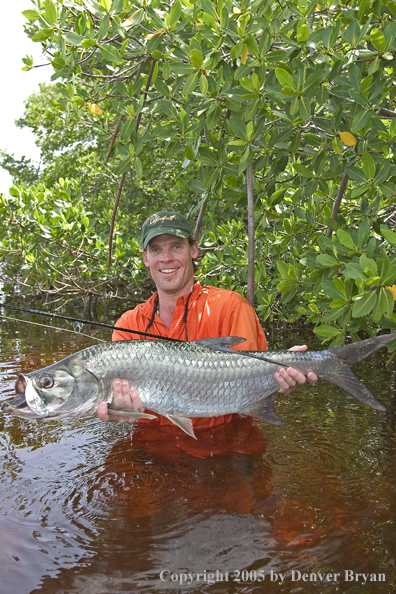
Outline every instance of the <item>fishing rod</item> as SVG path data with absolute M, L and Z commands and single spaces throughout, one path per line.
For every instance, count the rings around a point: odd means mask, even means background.
M 147 337 L 175 342 L 184 342 L 177 339 L 172 338 L 135 330 L 133 330 L 109 324 L 81 319 L 43 311 L 26 308 L 0 303 L 0 307 L 2 307 L 16 311 L 31 313 L 48 317 L 62 319 L 82 324 L 89 324 L 107 328 L 131 333 Z
M 185 342 L 178 339 L 171 338 L 158 335 L 120 327 L 109 324 L 81 319 L 43 311 L 26 308 L 0 303 L 0 307 L 2 307 L 16 311 L 26 312 L 49 317 L 56 318 L 83 324 L 89 324 L 116 330 L 118 330 L 147 337 L 152 338 L 175 342 Z M 261 355 L 255 355 L 251 352 L 243 351 L 234 351 L 227 347 L 217 346 L 211 346 L 212 350 L 228 353 L 235 353 L 247 357 L 253 358 L 270 363 L 279 367 L 283 366 L 282 365 L 273 361 L 272 360 Z

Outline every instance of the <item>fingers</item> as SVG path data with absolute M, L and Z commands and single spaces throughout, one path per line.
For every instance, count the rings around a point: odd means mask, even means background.
M 117 409 L 129 410 L 133 411 L 144 412 L 144 408 L 135 388 L 131 387 L 128 381 L 124 380 L 116 379 L 113 382 L 112 387 L 113 401 L 112 408 Z M 100 401 L 98 408 L 98 415 L 101 420 L 105 422 L 112 421 L 117 421 L 121 423 L 129 422 L 129 423 L 134 421 L 129 417 L 113 414 L 109 415 L 106 402 Z
M 307 379 L 309 383 L 315 384 L 318 378 L 316 374 L 314 372 L 310 371 L 307 375 Z
M 135 388 L 131 387 L 128 381 L 124 380 L 115 379 L 112 386 L 113 398 L 113 402 L 114 408 L 124 409 L 142 412 L 145 411 Z
M 106 422 L 110 420 L 110 418 L 107 412 L 107 403 L 103 401 L 101 401 L 98 406 L 98 415 L 101 420 L 101 421 Z
M 292 367 L 286 368 L 280 368 L 275 374 L 275 378 L 278 382 L 279 386 L 279 392 L 286 394 L 290 392 L 294 388 L 298 385 L 304 384 L 307 380 L 313 384 L 317 381 L 317 377 L 315 373 L 311 372 L 311 371 L 307 373 L 307 376 Z

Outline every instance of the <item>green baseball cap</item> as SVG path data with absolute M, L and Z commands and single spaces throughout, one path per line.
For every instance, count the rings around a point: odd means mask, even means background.
M 188 220 L 184 216 L 177 212 L 171 211 L 160 211 L 147 218 L 142 227 L 142 235 L 143 249 L 145 249 L 149 243 L 154 237 L 165 234 L 172 235 L 187 239 L 192 232 L 190 224 Z

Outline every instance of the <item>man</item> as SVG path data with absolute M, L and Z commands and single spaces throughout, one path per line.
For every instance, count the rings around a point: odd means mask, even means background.
M 198 256 L 198 246 L 191 234 L 191 228 L 187 219 L 179 213 L 162 211 L 149 217 L 142 226 L 143 260 L 156 285 L 157 291 L 148 301 L 123 314 L 116 324 L 118 326 L 171 338 L 189 341 L 218 336 L 242 336 L 247 340 L 233 349 L 241 350 L 267 350 L 267 345 L 265 336 L 252 306 L 238 293 L 213 287 L 202 287 L 199 282 L 194 282 L 194 261 Z M 144 411 L 136 390 L 125 381 L 115 380 L 113 384 L 114 403 L 115 407 Z M 280 368 L 274 373 L 279 385 L 279 391 L 286 394 L 298 384 L 303 384 L 307 380 L 314 384 L 318 378 L 313 372 L 309 372 L 306 377 L 294 368 Z M 234 415 L 207 419 L 193 419 L 193 427 L 204 427 L 222 424 L 230 421 Z M 98 414 L 102 421 L 114 420 L 121 422 L 130 422 L 129 418 L 108 416 L 106 402 L 100 402 L 98 410 Z M 115 330 L 113 334 L 113 340 L 119 340 L 136 338 L 129 333 Z M 293 350 L 305 351 L 307 346 L 293 346 Z M 161 423 L 167 424 L 169 419 L 161 418 Z

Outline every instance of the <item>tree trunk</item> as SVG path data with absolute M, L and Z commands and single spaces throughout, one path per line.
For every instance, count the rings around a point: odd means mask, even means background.
M 255 258 L 254 254 L 255 244 L 255 231 L 254 208 L 254 198 L 253 177 L 252 164 L 249 164 L 246 171 L 247 191 L 248 213 L 248 281 L 247 298 L 250 304 L 254 306 L 254 287 L 255 265 Z

